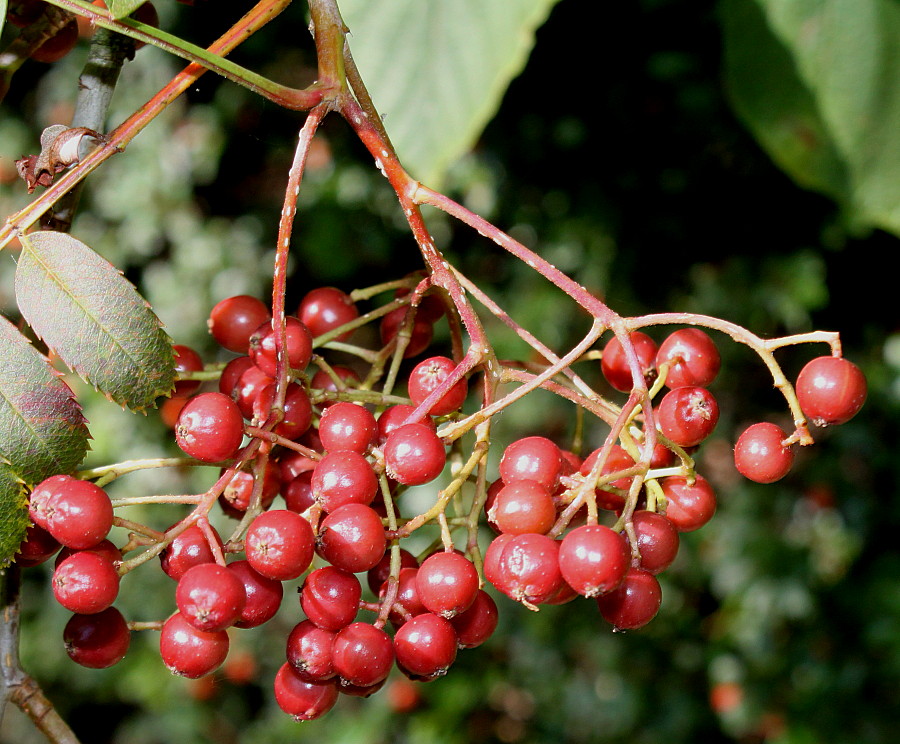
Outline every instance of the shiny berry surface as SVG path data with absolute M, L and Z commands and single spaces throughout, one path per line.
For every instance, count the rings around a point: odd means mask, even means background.
M 778 425 L 766 422 L 760 422 L 752 425 L 742 432 L 736 443 L 734 451 L 734 460 L 737 470 L 748 479 L 761 483 L 772 483 L 784 477 L 790 471 L 794 458 L 794 450 L 790 447 L 785 447 L 781 444 L 788 436 Z
M 601 359 L 601 370 L 608 383 L 617 390 L 624 392 L 630 391 L 633 386 L 632 375 L 621 343 L 618 338 L 614 337 L 609 340 L 604 348 Z M 655 360 L 657 352 L 657 344 L 651 337 L 640 331 L 634 331 L 628 334 L 635 350 L 641 371 L 646 381 L 651 382 L 655 374 Z
M 867 398 L 867 383 L 863 373 L 855 364 L 841 357 L 818 357 L 805 365 L 799 375 L 795 386 L 797 397 L 804 414 L 817 426 L 837 425 L 845 423 L 854 417 L 861 408 Z

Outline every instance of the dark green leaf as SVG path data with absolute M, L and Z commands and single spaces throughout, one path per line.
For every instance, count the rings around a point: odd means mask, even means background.
M 0 568 L 4 567 L 11 561 L 25 537 L 26 530 L 29 524 L 27 505 L 23 484 L 15 475 L 10 467 L 0 462 Z
M 73 370 L 115 402 L 139 411 L 151 406 L 159 396 L 169 394 L 174 384 L 175 371 L 172 345 L 159 320 L 130 282 L 113 266 L 80 241 L 66 234 L 44 231 L 22 236 L 23 250 L 17 266 L 15 283 L 17 300 L 23 316 L 36 333 Z
M 4 360 L 0 370 L 0 457 L 8 463 L 17 475 L 27 483 L 35 483 L 53 474 L 68 473 L 75 469 L 82 460 L 87 450 L 88 430 L 79 405 L 72 391 L 50 366 L 47 361 L 8 320 L 0 316 L 0 354 Z
M 402 162 L 415 178 L 437 186 L 450 165 L 471 148 L 486 123 L 492 118 L 510 81 L 521 71 L 533 46 L 535 30 L 541 25 L 557 0 L 518 0 L 514 2 L 486 2 L 482 0 L 454 0 L 450 2 L 423 2 L 419 0 L 343 0 L 340 4 L 342 16 L 350 30 L 351 51 Z

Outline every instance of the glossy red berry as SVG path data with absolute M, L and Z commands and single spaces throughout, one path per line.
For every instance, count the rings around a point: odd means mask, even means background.
M 161 569 L 172 579 L 179 580 L 184 573 L 192 567 L 204 563 L 212 563 L 215 559 L 204 531 L 197 524 L 192 524 L 176 536 L 172 541 L 160 554 Z M 210 527 L 220 549 L 222 546 L 222 541 L 215 529 Z
M 665 384 L 671 389 L 687 386 L 707 387 L 717 377 L 721 364 L 721 359 L 715 343 L 705 332 L 697 328 L 687 328 L 673 332 L 662 342 L 656 357 L 656 365 L 658 369 L 664 364 L 669 364 Z
M 309 620 L 319 627 L 335 632 L 348 625 L 354 620 L 358 611 L 362 592 L 361 584 L 354 574 L 332 566 L 325 566 L 311 572 L 306 578 L 300 593 L 300 603 Z
M 559 543 L 545 535 L 526 534 L 513 536 L 503 548 L 496 567 L 499 582 L 495 586 L 516 601 L 532 605 L 540 604 L 553 596 L 563 583 L 563 578 L 559 569 Z
M 286 661 L 275 676 L 274 693 L 277 704 L 286 713 L 298 721 L 314 720 L 329 711 L 336 703 L 339 693 L 336 684 L 331 680 L 313 681 L 304 678 Z
M 283 350 L 287 357 L 289 368 L 302 371 L 308 366 L 312 356 L 312 337 L 308 329 L 296 317 L 288 316 L 285 320 L 286 345 Z M 269 376 L 274 377 L 277 370 L 276 361 L 276 336 L 271 321 L 267 321 L 252 333 L 250 338 L 249 347 L 249 355 L 256 366 Z
M 316 543 L 316 550 L 319 555 L 334 566 L 352 573 L 367 571 L 378 563 L 383 556 L 386 546 L 386 535 L 380 517 L 371 507 L 352 503 L 335 509 L 322 520 Z
M 740 435 L 735 446 L 734 460 L 737 470 L 748 479 L 761 483 L 772 483 L 784 477 L 790 470 L 795 455 L 792 448 L 783 446 L 782 442 L 787 438 L 787 434 L 777 425 L 767 422 L 752 424 Z
M 122 553 L 109 539 L 105 539 L 84 551 L 94 553 L 106 559 L 117 569 L 122 561 Z M 69 547 L 64 547 L 58 554 L 55 561 L 55 567 L 58 567 L 60 563 L 75 553 L 82 551 Z
M 608 382 L 617 390 L 624 392 L 630 391 L 633 386 L 632 376 L 621 342 L 614 336 L 607 343 L 603 351 L 601 359 L 601 371 Z M 633 331 L 629 335 L 646 382 L 651 383 L 655 375 L 655 360 L 657 352 L 657 346 L 654 340 L 641 331 Z
M 324 369 L 318 370 L 311 379 L 310 386 L 314 391 L 320 390 L 328 392 L 336 392 L 357 387 L 361 381 L 360 376 L 354 369 L 340 365 L 332 365 L 331 370 L 337 377 L 340 382 L 336 380 Z M 323 400 L 318 403 L 319 407 L 324 408 L 334 404 L 331 400 Z
M 402 625 L 397 631 L 394 638 L 394 647 L 398 666 L 414 676 L 432 679 L 445 674 L 457 656 L 458 640 L 454 626 L 444 617 L 429 612 L 418 615 Z
M 377 421 L 377 443 L 382 446 L 391 432 L 405 424 L 410 415 L 414 412 L 416 407 L 408 404 L 397 404 L 386 408 Z M 426 416 L 415 423 L 421 423 L 436 431 L 436 425 L 430 417 Z
M 682 447 L 690 447 L 699 444 L 710 435 L 718 421 L 719 415 L 718 405 L 714 397 L 705 387 L 681 387 L 669 391 L 660 402 L 657 412 L 659 428 L 666 437 Z
M 14 558 L 15 563 L 21 567 L 35 566 L 45 562 L 55 555 L 60 549 L 61 545 L 51 534 L 36 524 L 27 527 L 25 537 L 18 549 Z
M 655 575 L 669 567 L 676 557 L 680 541 L 677 529 L 671 521 L 663 515 L 645 510 L 638 510 L 633 513 L 633 525 L 641 558 L 640 567 L 650 573 Z
M 369 687 L 383 681 L 390 671 L 394 660 L 394 651 L 391 639 L 384 630 L 363 622 L 354 622 L 338 632 L 335 637 L 333 647 L 333 665 L 342 682 L 361 687 Z
M 208 322 L 209 331 L 218 343 L 226 349 L 241 354 L 247 354 L 250 336 L 271 317 L 267 306 L 258 298 L 246 295 L 239 295 L 222 300 L 213 307 Z
M 219 462 L 233 458 L 240 449 L 243 438 L 243 419 L 240 411 L 235 402 L 222 393 L 209 392 L 200 394 L 190 399 L 180 413 L 175 431 L 178 445 L 188 455 L 204 462 Z
M 500 476 L 506 484 L 516 480 L 529 479 L 537 482 L 552 490 L 556 487 L 561 469 L 561 457 L 559 447 L 549 439 L 539 436 L 531 436 L 514 441 L 506 447 L 499 465 Z
M 473 648 L 479 646 L 492 635 L 497 626 L 498 620 L 498 609 L 496 603 L 490 595 L 482 589 L 479 589 L 471 606 L 466 610 L 450 619 L 451 623 L 456 631 L 459 648 Z
M 326 408 L 321 417 L 318 430 L 321 441 L 326 451 L 343 450 L 352 450 L 361 454 L 365 453 L 375 441 L 378 427 L 374 415 L 367 409 L 354 403 L 338 401 Z
M 239 560 L 228 564 L 227 568 L 241 581 L 246 599 L 238 619 L 234 623 L 235 627 L 242 628 L 250 628 L 259 626 L 274 617 L 280 606 L 283 596 L 283 585 L 279 580 L 266 577 L 255 571 L 247 560 Z
M 536 533 L 546 533 L 555 523 L 557 516 L 556 508 L 550 491 L 542 484 L 529 480 L 517 480 L 505 485 L 497 492 L 487 515 L 489 520 L 500 532 L 513 534 Z
M 425 351 L 431 343 L 434 331 L 432 322 L 419 316 L 415 315 L 409 330 L 405 330 L 407 313 L 414 312 L 407 307 L 399 307 L 390 312 L 383 317 L 380 324 L 380 332 L 382 343 L 386 346 L 401 334 L 408 338 L 408 343 L 403 354 L 404 358 L 410 358 L 418 355 Z
M 443 470 L 446 460 L 446 451 L 443 443 L 431 427 L 421 423 L 413 423 L 399 427 L 391 432 L 382 448 L 387 475 L 401 484 L 413 486 L 425 484 L 435 479 Z
M 302 678 L 312 681 L 322 681 L 334 677 L 336 673 L 333 666 L 332 655 L 333 642 L 335 633 L 320 627 L 307 619 L 300 622 L 289 633 L 286 644 L 286 656 L 289 663 Z
M 64 485 L 76 479 L 68 475 L 61 474 L 48 477 L 33 488 L 29 498 L 29 516 L 32 522 L 46 530 L 49 525 L 49 519 L 51 512 L 51 503 L 52 499 Z
M 367 583 L 370 589 L 374 594 L 378 594 L 380 589 L 389 576 L 391 557 L 391 550 L 386 550 L 381 560 L 371 569 L 367 573 Z M 418 562 L 414 556 L 410 552 L 403 548 L 399 548 L 400 562 L 401 569 L 406 568 L 418 568 Z
M 224 566 L 214 563 L 204 563 L 191 568 L 182 576 L 177 585 L 175 598 L 177 606 L 184 619 L 199 630 L 210 631 L 224 630 L 238 620 L 246 602 L 246 596 L 242 580 Z
M 272 431 L 278 435 L 293 441 L 298 439 L 309 429 L 313 415 L 312 405 L 306 391 L 301 385 L 292 382 L 288 384 L 282 406 L 282 418 Z M 261 388 L 255 397 L 251 396 L 252 404 L 252 419 L 260 423 L 265 423 L 269 418 L 275 403 L 276 385 L 272 382 Z
M 613 590 L 622 580 L 630 564 L 630 552 L 622 535 L 603 525 L 583 525 L 572 530 L 563 539 L 559 548 L 559 566 L 563 579 L 578 593 L 587 597 L 595 597 Z
M 308 292 L 301 301 L 296 315 L 314 337 L 320 336 L 358 318 L 359 312 L 349 295 L 336 287 L 319 287 Z M 337 336 L 336 340 L 345 341 L 351 336 L 352 330 Z
M 855 364 L 841 357 L 830 357 L 826 356 L 814 359 L 807 363 L 801 371 L 795 386 L 797 397 L 804 414 L 817 426 L 835 425 L 845 423 L 855 416 L 861 408 L 867 398 L 867 384 L 864 374 Z
M 296 512 L 284 509 L 264 512 L 255 518 L 248 529 L 245 540 L 245 549 L 246 557 L 252 567 L 259 573 L 271 579 L 283 581 L 299 577 L 309 566 L 313 558 L 315 537 L 309 522 Z
M 469 608 L 474 601 L 479 587 L 479 578 L 474 565 L 461 554 L 451 551 L 442 551 L 431 555 L 422 562 L 416 575 L 416 584 L 419 600 L 428 611 L 449 619 Z
M 119 576 L 112 562 L 90 551 L 78 551 L 65 560 L 55 569 L 51 583 L 54 596 L 61 605 L 70 611 L 81 614 L 92 614 L 100 612 L 111 606 L 118 594 L 119 586 Z
M 116 608 L 110 607 L 100 612 L 90 615 L 75 614 L 68 621 L 63 632 L 63 639 L 67 653 L 72 660 L 84 667 L 96 669 L 109 668 L 123 659 L 127 652 L 130 644 L 130 631 L 124 618 Z
M 428 611 L 420 601 L 416 578 L 419 568 L 402 568 L 398 575 L 396 596 L 390 613 L 389 618 L 395 627 L 399 627 L 410 618 Z M 387 582 L 385 581 L 378 592 L 379 600 L 383 600 L 387 591 Z
M 185 345 L 174 345 L 176 373 L 179 377 L 186 373 L 199 372 L 205 368 L 201 356 L 192 348 Z M 202 383 L 198 380 L 183 380 L 176 382 L 173 397 L 187 397 L 195 393 Z
M 92 482 L 74 479 L 56 482 L 52 495 L 46 505 L 47 509 L 46 528 L 49 533 L 64 546 L 79 549 L 90 548 L 104 539 L 112 527 L 114 514 L 110 500 L 105 491 Z
M 447 357 L 441 356 L 433 356 L 422 361 L 411 371 L 408 382 L 408 393 L 414 405 L 419 406 L 439 387 L 450 377 L 457 367 L 456 363 Z M 429 407 L 428 414 L 434 416 L 440 416 L 459 410 L 466 399 L 468 388 L 466 377 L 458 380 Z
M 210 632 L 199 630 L 190 624 L 180 613 L 176 612 L 165 622 L 160 635 L 160 652 L 164 665 L 175 675 L 196 679 L 212 672 L 224 662 L 229 648 L 229 636 L 225 630 Z
M 714 515 L 717 505 L 715 493 L 709 482 L 700 475 L 696 475 L 694 484 L 690 484 L 684 476 L 670 476 L 659 481 L 667 501 L 665 515 L 680 533 L 693 531 L 705 525 Z
M 349 503 L 370 504 L 378 492 L 378 480 L 370 463 L 360 453 L 350 450 L 339 450 L 330 452 L 319 461 L 313 471 L 311 483 L 314 498 L 327 513 Z
M 622 630 L 639 628 L 647 624 L 657 613 L 661 604 L 662 596 L 660 585 L 655 576 L 641 569 L 630 568 L 618 589 L 598 597 L 597 602 L 601 615 L 617 629 Z
M 241 518 L 248 508 L 252 499 L 257 477 L 254 473 L 245 471 L 236 471 L 219 496 L 219 502 L 226 514 L 236 518 Z M 280 477 L 280 470 L 276 464 L 269 460 L 264 471 L 262 488 L 260 494 L 261 506 L 264 510 L 269 508 L 278 494 L 281 486 Z

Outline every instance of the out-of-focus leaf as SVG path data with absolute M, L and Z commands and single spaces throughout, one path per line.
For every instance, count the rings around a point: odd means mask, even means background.
M 29 483 L 34 483 L 54 474 L 71 472 L 81 462 L 87 450 L 88 430 L 79 405 L 72 391 L 39 353 L 7 319 L 0 317 L 0 354 L 4 360 L 0 370 L 0 455 L 20 478 Z
M 900 5 L 893 0 L 794 0 L 788 3 L 773 0 L 725 0 L 723 11 L 726 45 L 726 71 L 735 108 L 774 160 L 800 184 L 826 193 L 841 202 L 854 222 L 900 233 L 900 139 L 896 136 L 900 123 Z
M 172 345 L 159 320 L 130 282 L 111 264 L 81 242 L 67 234 L 44 231 L 22 236 L 23 251 L 17 265 L 15 283 L 16 297 L 23 316 L 37 334 L 66 364 L 113 401 L 139 411 L 152 405 L 159 396 L 168 394 L 174 386 L 175 371 Z
M 5 23 L 7 8 L 7 0 L 0 0 L 0 33 L 2 33 Z
M 454 0 L 450 2 L 422 2 L 418 0 L 345 0 L 340 3 L 342 15 L 351 32 L 351 50 L 377 109 L 385 118 L 385 126 L 404 165 L 414 177 L 437 186 L 451 163 L 471 148 L 486 123 L 493 116 L 510 81 L 520 72 L 534 43 L 534 34 L 557 0 L 517 0 L 497 2 L 478 0 Z
M 8 465 L 0 463 L 0 568 L 5 567 L 11 560 L 24 539 L 29 522 L 26 498 L 23 485 Z

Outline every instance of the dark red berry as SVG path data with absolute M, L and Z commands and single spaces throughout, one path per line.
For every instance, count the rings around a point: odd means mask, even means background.
M 101 556 L 112 563 L 117 570 L 122 560 L 122 553 L 109 539 L 105 539 L 84 551 L 91 552 Z M 57 556 L 55 562 L 55 567 L 58 567 L 60 563 L 75 553 L 80 551 L 74 548 L 64 547 Z
M 286 646 L 286 656 L 288 661 L 300 676 L 311 681 L 322 681 L 335 676 L 332 658 L 333 641 L 335 633 L 320 627 L 308 619 L 300 622 L 292 629 L 288 636 Z
M 631 568 L 618 588 L 611 592 L 600 596 L 596 600 L 602 616 L 618 630 L 635 629 L 646 625 L 658 612 L 662 597 L 660 585 L 655 576 L 641 569 Z
M 561 469 L 561 457 L 559 447 L 547 438 L 539 436 L 531 436 L 514 441 L 506 447 L 499 465 L 500 476 L 506 484 L 516 480 L 529 479 L 542 484 L 550 490 L 555 489 Z
M 247 354 L 250 337 L 257 328 L 270 319 L 270 313 L 265 304 L 256 297 L 245 295 L 239 295 L 222 300 L 213 307 L 208 322 L 209 331 L 220 345 L 229 350 L 241 354 Z
M 90 615 L 75 614 L 68 621 L 63 632 L 63 639 L 67 653 L 72 660 L 84 667 L 96 669 L 108 668 L 122 660 L 127 653 L 130 643 L 130 631 L 126 622 L 120 612 L 115 607 L 110 607 L 100 612 Z
M 380 324 L 380 332 L 382 343 L 386 346 L 394 340 L 401 332 L 409 339 L 403 355 L 405 359 L 419 355 L 427 349 L 433 339 L 433 323 L 416 314 L 410 326 L 407 326 L 407 313 L 416 311 L 407 307 L 399 307 L 390 312 L 383 317 Z
M 201 357 L 193 348 L 183 345 L 174 345 L 176 373 L 179 377 L 185 373 L 198 372 L 205 368 Z M 183 380 L 176 382 L 172 397 L 187 397 L 195 393 L 202 383 L 198 380 Z
M 190 568 L 179 580 L 176 590 L 176 604 L 184 619 L 199 630 L 210 631 L 224 630 L 238 620 L 246 602 L 246 596 L 243 583 L 236 575 L 225 567 L 215 563 L 204 563 Z
M 435 356 L 424 360 L 417 365 L 410 374 L 408 382 L 408 393 L 414 405 L 419 406 L 439 387 L 450 377 L 457 367 L 456 363 L 447 357 L 441 356 Z M 463 377 L 457 381 L 428 408 L 428 414 L 434 416 L 441 416 L 458 410 L 464 402 L 468 391 L 467 380 Z
M 282 407 L 282 418 L 272 431 L 276 434 L 292 441 L 299 439 L 309 429 L 313 415 L 312 405 L 306 391 L 301 385 L 291 382 L 287 387 Z M 276 386 L 273 382 L 261 389 L 252 402 L 253 413 L 252 419 L 260 423 L 265 423 L 270 417 L 275 402 Z
M 195 679 L 210 673 L 219 667 L 226 658 L 229 647 L 229 638 L 227 632 L 223 630 L 212 632 L 199 630 L 191 625 L 181 614 L 176 612 L 164 624 L 160 637 L 160 652 L 164 665 L 175 675 Z
M 14 558 L 16 564 L 21 567 L 35 566 L 45 562 L 55 555 L 60 549 L 61 545 L 51 534 L 36 524 L 27 527 L 25 537 L 18 549 Z
M 370 463 L 358 452 L 350 450 L 338 450 L 327 453 L 317 464 L 313 472 L 311 482 L 314 498 L 327 513 L 348 503 L 370 504 L 378 492 L 378 480 Z
M 664 396 L 658 407 L 657 416 L 660 429 L 665 436 L 675 443 L 683 447 L 690 447 L 699 444 L 711 434 L 718 420 L 719 414 L 718 404 L 713 396 L 705 387 L 682 387 L 670 391 Z
M 797 397 L 804 414 L 817 426 L 835 425 L 845 423 L 855 416 L 865 402 L 867 395 L 867 384 L 864 374 L 855 364 L 841 357 L 825 357 L 815 358 L 805 365 L 797 379 L 796 388 Z
M 601 371 L 608 382 L 617 390 L 625 392 L 630 391 L 633 386 L 632 375 L 621 342 L 614 336 L 606 345 L 603 351 L 601 359 Z M 657 344 L 648 335 L 640 331 L 633 331 L 629 335 L 639 362 L 641 370 L 646 382 L 651 383 L 655 373 L 654 365 L 657 352 Z
M 696 474 L 695 481 L 692 486 L 684 476 L 670 476 L 661 480 L 660 484 L 667 501 L 665 516 L 671 521 L 679 532 L 688 532 L 698 529 L 707 523 L 714 515 L 717 504 L 714 490 L 707 480 Z
M 335 509 L 322 520 L 316 544 L 316 550 L 319 555 L 334 566 L 352 573 L 367 571 L 378 563 L 384 553 L 386 546 L 386 538 L 381 519 L 371 507 L 352 503 Z
M 312 356 L 312 337 L 308 329 L 296 317 L 288 316 L 285 320 L 286 345 L 282 350 L 285 354 L 289 368 L 302 371 L 308 366 Z M 267 321 L 250 336 L 249 355 L 255 365 L 265 373 L 272 377 L 276 376 L 276 336 L 273 327 L 273 321 Z
M 243 438 L 243 419 L 239 408 L 229 397 L 217 392 L 209 392 L 200 394 L 190 399 L 180 413 L 175 431 L 178 444 L 185 453 L 194 458 L 206 462 L 219 462 L 233 458 L 240 448 Z
M 378 428 L 377 437 L 377 441 L 379 445 L 383 445 L 391 432 L 405 424 L 410 415 L 414 412 L 416 407 L 408 404 L 397 404 L 387 408 L 378 419 L 377 424 Z M 430 417 L 426 416 L 415 423 L 421 423 L 436 431 L 436 426 L 434 422 Z
M 354 403 L 338 401 L 326 408 L 321 417 L 318 430 L 319 436 L 326 451 L 351 450 L 361 454 L 365 453 L 375 441 L 377 433 L 377 423 L 373 414 L 367 409 Z
M 160 554 L 161 568 L 169 577 L 177 581 L 191 567 L 204 563 L 212 563 L 215 559 L 204 531 L 197 524 L 192 524 L 176 536 L 169 545 Z M 210 528 L 221 550 L 222 541 L 215 529 Z
M 630 564 L 630 554 L 625 539 L 618 533 L 603 525 L 584 525 L 574 529 L 563 538 L 559 548 L 559 566 L 563 579 L 578 593 L 587 597 L 594 597 L 613 590 L 622 580 Z
M 675 559 L 680 543 L 678 532 L 673 523 L 663 515 L 645 510 L 638 510 L 633 513 L 633 524 L 641 560 L 641 568 L 655 575 L 667 568 Z
M 274 617 L 280 606 L 283 596 L 283 586 L 281 581 L 263 576 L 253 569 L 247 560 L 238 560 L 227 565 L 228 570 L 237 576 L 242 583 L 246 600 L 239 617 L 233 624 L 239 628 L 250 628 L 259 626 Z
M 91 548 L 105 538 L 113 524 L 113 509 L 109 498 L 105 491 L 91 482 L 75 479 L 57 483 L 48 505 L 49 513 L 46 524 L 47 531 L 64 546 L 79 549 Z
M 458 643 L 456 632 L 452 624 L 444 617 L 428 612 L 416 616 L 401 626 L 397 631 L 394 638 L 394 648 L 398 665 L 415 676 L 433 678 L 443 675 L 456 658 Z
M 737 470 L 748 479 L 761 483 L 772 483 L 784 477 L 790 470 L 794 457 L 794 451 L 789 447 L 782 446 L 782 442 L 787 438 L 787 434 L 777 425 L 767 422 L 761 422 L 749 426 L 738 438 L 734 452 L 734 460 Z
M 51 512 L 51 500 L 64 485 L 76 479 L 68 475 L 61 474 L 49 477 L 42 481 L 33 488 L 29 498 L 29 516 L 32 522 L 46 530 L 49 525 L 49 519 Z
M 383 583 L 387 580 L 390 570 L 391 554 L 391 550 L 386 550 L 380 561 L 371 569 L 367 573 L 367 583 L 370 589 L 375 594 L 377 595 Z M 399 548 L 400 568 L 418 568 L 418 562 L 414 556 L 410 552 L 403 548 Z
M 656 357 L 656 365 L 658 369 L 664 364 L 669 364 L 665 384 L 671 389 L 687 386 L 707 387 L 716 377 L 721 365 L 721 359 L 717 348 L 711 338 L 702 330 L 695 328 L 688 328 L 673 332 L 661 345 Z
M 298 721 L 314 720 L 329 711 L 335 704 L 339 694 L 336 684 L 331 680 L 310 681 L 299 675 L 290 663 L 286 662 L 277 672 L 274 684 L 274 691 L 276 702 L 283 711 Z
M 387 475 L 400 483 L 411 486 L 425 484 L 435 479 L 442 471 L 446 462 L 446 451 L 443 443 L 431 427 L 422 423 L 405 424 L 392 431 L 388 436 L 383 448 L 384 459 Z
M 498 621 L 498 611 L 496 603 L 486 591 L 479 589 L 472 605 L 466 610 L 450 619 L 451 623 L 456 631 L 459 648 L 473 648 L 479 646 L 491 636 L 496 628 Z
M 360 313 L 349 295 L 336 287 L 319 287 L 308 292 L 301 301 L 296 315 L 315 338 L 356 319 Z M 346 341 L 353 332 L 348 331 L 335 338 L 339 341 Z
M 420 599 L 416 579 L 418 568 L 402 568 L 398 574 L 396 596 L 389 617 L 395 627 L 399 627 L 409 618 L 427 611 Z M 387 582 L 385 581 L 378 592 L 379 600 L 383 600 L 387 591 Z
M 310 524 L 301 515 L 289 510 L 271 510 L 258 515 L 250 525 L 245 540 L 245 553 L 250 565 L 259 573 L 269 578 L 282 581 L 298 578 L 309 566 L 313 557 L 315 537 Z
M 451 551 L 442 551 L 431 555 L 422 562 L 415 577 L 419 600 L 428 611 L 446 618 L 451 618 L 469 608 L 473 602 L 479 588 L 479 578 L 474 565 L 464 555 Z
M 333 662 L 335 670 L 343 682 L 360 687 L 369 687 L 383 681 L 389 673 L 394 660 L 393 643 L 385 631 L 363 622 L 354 622 L 341 630 L 336 634 L 333 645 Z
M 51 583 L 55 598 L 66 609 L 79 614 L 92 614 L 100 612 L 111 606 L 118 594 L 119 586 L 119 577 L 112 563 L 99 555 L 86 551 L 78 551 L 64 561 L 55 569 Z
M 559 543 L 545 535 L 525 534 L 513 536 L 503 548 L 496 567 L 500 581 L 495 586 L 516 601 L 531 605 L 540 604 L 552 596 L 564 582 L 559 569 Z
M 362 588 L 359 581 L 354 574 L 332 566 L 326 566 L 313 571 L 307 576 L 300 593 L 300 603 L 308 618 L 317 626 L 333 632 L 337 631 L 353 622 L 358 610 L 362 592 Z

